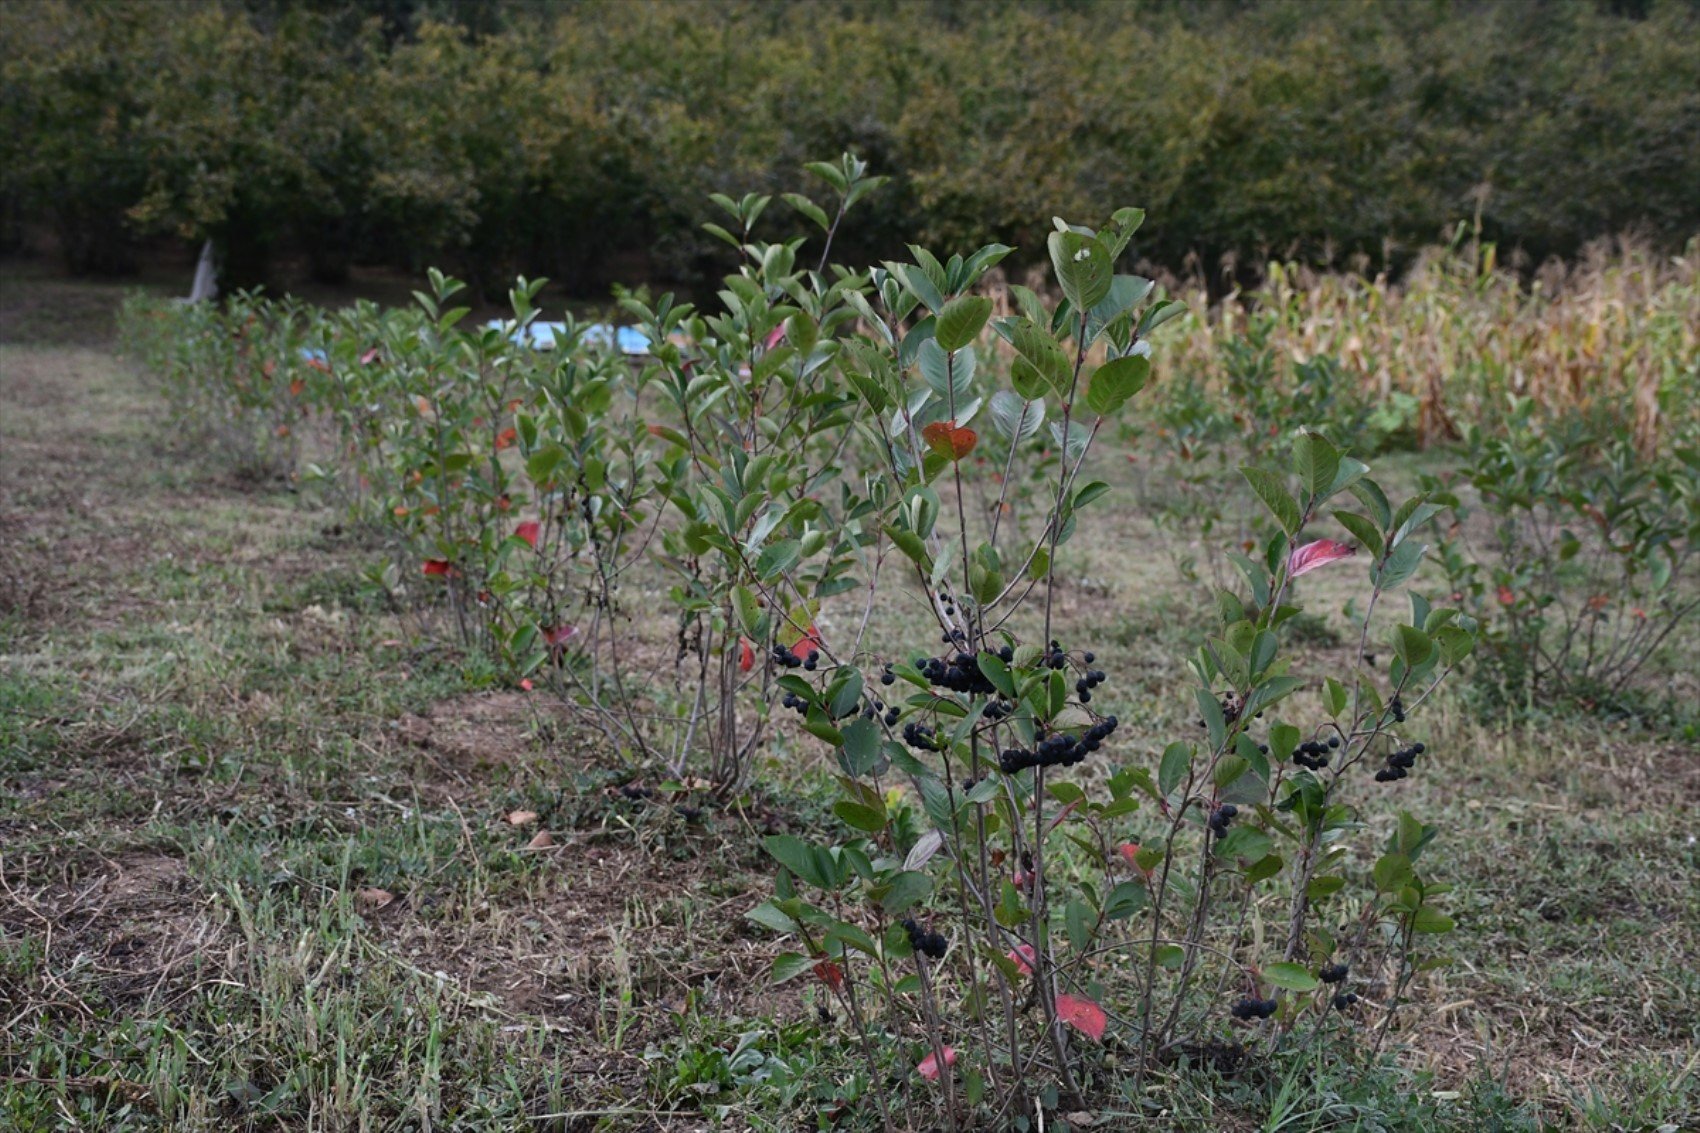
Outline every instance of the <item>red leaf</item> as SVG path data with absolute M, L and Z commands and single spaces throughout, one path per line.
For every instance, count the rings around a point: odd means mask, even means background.
M 1036 952 L 1032 945 L 1022 943 L 1008 953 L 1009 958 L 1023 976 L 1031 975 L 1036 958 Z
M 1313 570 L 1356 554 L 1356 547 L 1326 539 L 1321 539 L 1294 550 L 1289 558 L 1288 569 L 1290 578 L 1296 578 Z
M 377 360 L 380 353 L 378 347 L 373 347 L 361 355 L 360 359 L 361 365 L 369 365 Z
M 923 439 L 932 450 L 955 461 L 960 461 L 973 451 L 977 443 L 977 434 L 969 428 L 956 426 L 954 421 L 931 423 L 922 429 Z
M 740 638 L 740 645 L 738 666 L 740 671 L 747 672 L 752 670 L 754 663 L 754 651 L 751 642 L 746 638 Z
M 428 576 L 450 576 L 454 573 L 452 565 L 447 560 L 434 559 L 423 562 L 423 573 Z
M 546 644 L 552 647 L 560 645 L 576 635 L 578 631 L 575 626 L 567 625 L 562 626 L 542 627 L 540 632 Z
M 770 332 L 764 341 L 764 350 L 772 350 L 778 343 L 784 339 L 786 332 L 785 324 L 782 323 Z
M 1117 850 L 1131 868 L 1138 869 L 1137 855 L 1140 848 L 1137 843 L 1128 842 L 1120 845 Z
M 517 439 L 517 432 L 512 426 L 498 433 L 495 442 L 495 448 L 499 451 L 503 450 L 514 445 Z
M 939 1078 L 940 1070 L 936 1054 L 928 1054 L 917 1066 L 917 1072 L 924 1078 L 930 1081 L 935 1081 Z M 946 1066 L 954 1066 L 956 1059 L 956 1053 L 952 1047 L 944 1045 L 943 1050 L 944 1062 Z
M 1101 1007 L 1091 1001 L 1059 993 L 1055 999 L 1058 1017 L 1095 1041 L 1101 1041 L 1107 1024 L 1107 1016 Z
M 298 378 L 292 380 L 289 386 L 289 391 L 292 396 L 298 396 L 305 390 L 305 380 Z
M 1500 604 L 1506 606 L 1510 606 L 1516 603 L 1516 597 L 1513 591 L 1509 587 L 1503 586 L 1499 586 L 1497 594 L 1497 598 Z
M 813 973 L 834 992 L 840 991 L 843 986 L 844 978 L 842 970 L 838 964 L 829 960 L 822 960 L 813 966 Z
M 528 692 L 533 690 L 534 686 L 532 681 L 528 678 L 520 680 L 519 687 L 523 690 Z
M 515 535 L 532 547 L 536 548 L 540 532 L 540 524 L 535 521 L 524 521 L 516 526 Z
M 820 651 L 822 642 L 817 630 L 813 625 L 804 634 L 792 648 L 793 653 L 798 657 L 806 661 Z

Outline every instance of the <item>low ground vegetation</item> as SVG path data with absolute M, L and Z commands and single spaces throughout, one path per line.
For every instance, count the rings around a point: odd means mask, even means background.
M 820 166 L 819 247 L 758 238 L 764 198 L 723 199 L 724 231 L 745 262 L 711 307 L 635 292 L 621 310 L 656 346 L 635 366 L 570 319 L 552 353 L 515 343 L 538 318 L 535 281 L 516 284 L 505 325 L 487 330 L 437 274 L 412 308 L 321 309 L 245 295 L 213 308 L 128 299 L 122 341 L 37 319 L 6 321 L 4 903 L 0 932 L 6 1118 L 22 1127 L 751 1128 L 1682 1128 L 1700 1118 L 1697 848 L 1684 816 L 1700 798 L 1692 608 L 1700 499 L 1685 362 L 1617 382 L 1648 390 L 1653 407 L 1465 381 L 1430 404 L 1506 406 L 1451 445 L 1438 427 L 1362 429 L 1363 374 L 1319 376 L 1283 329 L 1235 334 L 1116 265 L 1143 217 L 1124 209 L 1099 228 L 1055 225 L 1053 289 L 989 288 L 1002 247 L 852 270 L 832 265 L 833 222 L 877 187 L 856 161 Z M 1248 320 L 1329 298 L 1248 305 Z M 1227 360 L 1195 365 L 1206 332 Z M 1215 500 L 1207 523 L 1176 500 Z

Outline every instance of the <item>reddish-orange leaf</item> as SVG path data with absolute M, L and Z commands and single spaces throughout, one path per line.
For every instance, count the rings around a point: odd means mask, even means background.
M 1101 1007 L 1091 1001 L 1064 994 L 1057 994 L 1056 1001 L 1058 1017 L 1064 1022 L 1080 1031 L 1095 1041 L 1101 1041 L 1107 1024 L 1107 1016 Z
M 971 454 L 977 444 L 977 433 L 966 427 L 957 427 L 954 421 L 931 423 L 922 429 L 923 439 L 932 450 L 954 461 L 959 461 Z
M 291 396 L 299 397 L 305 389 L 305 380 L 300 378 L 295 378 L 290 382 L 289 389 Z
M 517 432 L 512 426 L 500 432 L 496 438 L 495 447 L 499 452 L 515 444 L 517 439 Z
M 452 565 L 448 561 L 439 559 L 432 559 L 424 561 L 423 568 L 423 573 L 428 576 L 450 576 L 454 573 Z
M 938 1063 L 938 1055 L 929 1053 L 917 1066 L 917 1072 L 924 1078 L 930 1081 L 936 1081 L 939 1077 L 941 1068 Z M 956 1052 L 951 1046 L 943 1046 L 943 1058 L 945 1066 L 954 1066 L 956 1059 Z
M 754 652 L 752 644 L 747 638 L 740 638 L 740 645 L 738 666 L 740 671 L 747 672 L 752 671 L 754 664 Z
M 537 545 L 540 533 L 540 524 L 536 521 L 524 521 L 517 525 L 515 532 L 515 536 L 535 548 Z
M 838 964 L 829 960 L 822 960 L 813 966 L 813 973 L 834 992 L 840 991 L 843 986 L 844 978 L 842 970 Z

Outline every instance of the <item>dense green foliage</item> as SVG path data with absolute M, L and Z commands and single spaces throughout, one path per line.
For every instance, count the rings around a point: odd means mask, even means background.
M 76 269 L 123 268 L 136 239 L 160 233 L 221 239 L 236 283 L 258 280 L 278 253 L 305 252 L 319 276 L 335 279 L 352 262 L 449 266 L 490 292 L 518 272 L 543 272 L 586 294 L 621 276 L 698 282 L 717 277 L 735 257 L 704 231 L 703 188 L 781 188 L 806 156 L 849 148 L 895 180 L 840 232 L 840 247 L 855 260 L 899 253 L 901 238 L 944 247 L 998 240 L 1034 252 L 1048 214 L 1101 215 L 1120 200 L 1142 200 L 1161 221 L 1142 233 L 1134 254 L 1173 267 L 1195 253 L 1209 269 L 1223 256 L 1325 259 L 1361 252 L 1393 264 L 1478 210 L 1485 236 L 1538 257 L 1570 253 L 1595 236 L 1633 228 L 1674 246 L 1700 228 L 1700 8 L 1675 0 L 1647 4 L 1339 3 L 1320 11 L 1302 4 L 1114 3 L 648 3 L 475 6 L 449 3 L 66 4 L 47 1 L 9 7 L 0 19 L 0 212 L 9 242 L 50 226 Z

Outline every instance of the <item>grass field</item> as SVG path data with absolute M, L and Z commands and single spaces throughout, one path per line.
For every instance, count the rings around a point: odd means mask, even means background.
M 497 687 L 476 659 L 425 646 L 357 584 L 369 551 L 312 497 L 233 481 L 187 447 L 147 378 L 114 353 L 110 321 L 118 290 L 7 277 L 0 327 L 0 1129 L 853 1129 L 870 1116 L 827 1112 L 828 1086 L 850 1058 L 850 1030 L 806 989 L 767 986 L 776 940 L 743 917 L 770 887 L 759 835 L 822 823 L 823 749 L 782 735 L 772 743 L 760 794 L 697 814 L 614 790 L 644 776 L 553 700 Z M 1526 711 L 1485 719 L 1459 687 L 1424 720 L 1433 763 L 1404 786 L 1409 804 L 1448 832 L 1438 866 L 1460 929 L 1443 942 L 1450 964 L 1421 978 L 1385 1058 L 1366 1069 L 1299 1059 L 1151 1083 L 1164 1113 L 1140 1129 L 1700 1129 L 1700 653 L 1689 640 L 1666 648 L 1639 712 Z M 1193 714 L 1179 662 L 1202 627 L 1142 518 L 1129 506 L 1067 562 L 1061 624 L 1122 654 L 1109 706 L 1129 722 L 1117 756 L 1147 762 Z M 1339 623 L 1318 624 L 1313 649 L 1340 651 Z

